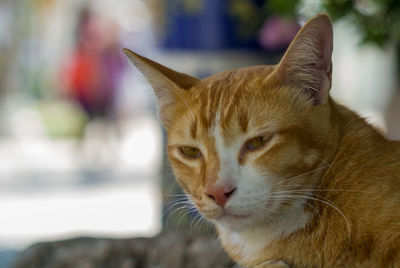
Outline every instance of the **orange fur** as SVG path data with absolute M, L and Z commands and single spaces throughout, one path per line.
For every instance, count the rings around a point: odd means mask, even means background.
M 400 143 L 388 140 L 378 131 L 349 109 L 336 103 L 329 95 L 331 74 L 332 30 L 329 18 L 325 15 L 319 15 L 306 24 L 292 43 L 280 64 L 273 66 L 257 66 L 228 71 L 200 80 L 173 71 L 125 49 L 125 52 L 151 83 L 159 99 L 161 119 L 168 133 L 168 154 L 177 180 L 192 199 L 200 211 L 215 224 L 224 248 L 241 265 L 250 267 L 400 267 Z M 231 198 L 232 214 L 228 202 L 224 211 L 205 194 L 207 185 L 221 184 L 227 181 L 236 183 L 237 191 Z M 258 150 L 248 151 L 246 145 L 248 140 L 261 135 L 270 135 L 270 140 Z M 198 148 L 202 154 L 201 158 L 192 159 L 185 157 L 179 149 L 183 146 Z M 264 204 L 265 195 L 270 196 Z

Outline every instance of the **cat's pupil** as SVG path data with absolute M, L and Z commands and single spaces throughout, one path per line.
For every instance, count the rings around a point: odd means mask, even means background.
M 195 159 L 196 158 L 200 158 L 202 155 L 199 149 L 191 147 L 181 147 L 180 150 L 182 154 L 186 157 Z
M 252 151 L 257 149 L 264 145 L 268 140 L 270 138 L 267 136 L 259 136 L 249 141 L 246 146 L 248 150 Z

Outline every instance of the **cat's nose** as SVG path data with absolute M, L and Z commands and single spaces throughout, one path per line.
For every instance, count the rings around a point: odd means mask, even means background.
M 230 185 L 220 185 L 218 186 L 214 185 L 212 186 L 207 186 L 206 189 L 205 194 L 214 201 L 214 202 L 222 207 L 224 207 L 224 206 L 228 200 L 236 190 L 236 188 Z

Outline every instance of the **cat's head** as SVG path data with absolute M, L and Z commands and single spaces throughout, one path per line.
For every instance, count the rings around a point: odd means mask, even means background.
M 303 210 L 305 201 L 299 197 L 311 191 L 325 165 L 323 158 L 329 145 L 330 127 L 330 105 L 329 92 L 331 80 L 332 27 L 329 17 L 325 15 L 318 15 L 306 24 L 297 35 L 279 64 L 272 66 L 256 66 L 227 71 L 200 80 L 172 70 L 127 50 L 124 52 L 151 83 L 158 98 L 160 117 L 168 135 L 168 154 L 177 180 L 203 214 L 214 223 L 234 229 L 239 229 L 249 225 L 272 223 L 276 218 L 283 217 L 294 210 Z

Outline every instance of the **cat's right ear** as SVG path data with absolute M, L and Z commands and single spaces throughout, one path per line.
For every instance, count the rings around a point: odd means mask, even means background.
M 185 74 L 177 72 L 151 60 L 135 53 L 128 49 L 124 48 L 123 51 L 132 63 L 136 66 L 149 82 L 153 88 L 158 100 L 159 106 L 160 118 L 164 125 L 168 125 L 177 103 L 185 102 L 184 91 L 193 87 L 199 80 L 195 78 Z

